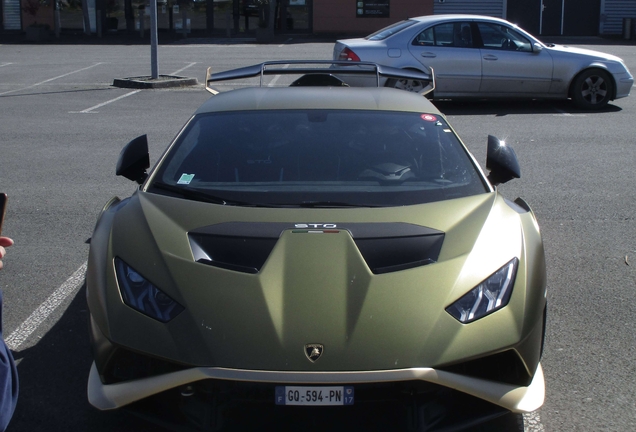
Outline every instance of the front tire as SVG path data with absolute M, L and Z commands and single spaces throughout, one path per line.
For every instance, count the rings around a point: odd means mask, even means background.
M 589 110 L 597 110 L 606 106 L 613 95 L 614 87 L 612 79 L 608 73 L 599 69 L 591 69 L 582 72 L 574 80 L 572 88 L 572 99 L 577 107 Z

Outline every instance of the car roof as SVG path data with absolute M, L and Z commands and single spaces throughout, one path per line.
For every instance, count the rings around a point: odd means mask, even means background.
M 499 22 L 508 24 L 512 24 L 511 23 L 503 19 L 490 16 L 479 15 L 473 14 L 443 14 L 439 15 L 430 15 L 408 18 L 411 20 L 427 23 L 432 23 L 444 21 L 455 20 L 485 20 Z
M 422 95 L 392 88 L 358 87 L 249 87 L 220 93 L 207 101 L 197 110 L 195 114 L 214 112 L 256 110 L 334 109 L 349 110 L 363 110 L 396 111 L 429 113 L 441 115 L 440 111 L 427 99 Z

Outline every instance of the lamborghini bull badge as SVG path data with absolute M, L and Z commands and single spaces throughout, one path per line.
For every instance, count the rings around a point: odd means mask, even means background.
M 306 344 L 305 347 L 305 354 L 306 356 L 312 363 L 315 362 L 321 357 L 324 350 L 324 346 L 321 344 Z

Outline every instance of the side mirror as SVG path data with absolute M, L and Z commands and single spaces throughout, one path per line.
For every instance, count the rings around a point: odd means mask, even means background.
M 504 142 L 489 134 L 488 139 L 488 143 L 486 167 L 490 172 L 488 179 L 493 186 L 504 183 L 515 178 L 520 178 L 520 168 L 515 151 Z
M 116 175 L 121 176 L 141 184 L 144 182 L 148 175 L 146 170 L 150 167 L 149 157 L 147 135 L 142 135 L 129 142 L 122 150 L 119 157 L 116 168 Z
M 543 46 L 542 45 L 538 43 L 534 43 L 533 46 L 532 51 L 536 53 L 538 53 L 542 51 L 543 50 Z

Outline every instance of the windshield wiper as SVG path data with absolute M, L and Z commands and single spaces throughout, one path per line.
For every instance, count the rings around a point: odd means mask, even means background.
M 159 182 L 153 182 L 150 187 L 170 192 L 191 200 L 204 202 L 223 205 L 242 206 L 259 206 L 253 203 L 228 199 L 208 193 L 199 189 L 192 188 L 188 186 L 180 186 Z
M 379 207 L 384 207 L 379 205 L 360 203 L 351 203 L 335 201 L 303 201 L 299 203 L 256 203 L 227 199 L 207 192 L 203 190 L 194 188 L 184 185 L 176 185 L 159 182 L 153 182 L 149 187 L 166 191 L 187 199 L 209 203 L 232 206 L 259 207 L 286 208 L 348 208 Z
M 297 205 L 300 207 L 307 208 L 343 208 L 345 207 L 350 208 L 373 207 L 384 207 L 379 205 L 360 203 L 354 203 L 331 201 L 303 201 Z

